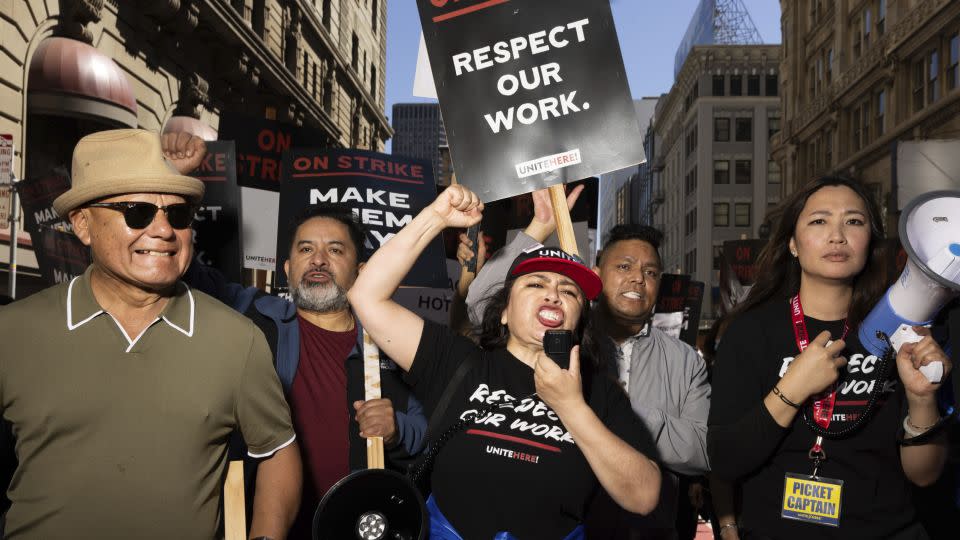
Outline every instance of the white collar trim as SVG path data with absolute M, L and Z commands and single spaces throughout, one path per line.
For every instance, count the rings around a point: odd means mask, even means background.
M 68 287 L 66 306 L 67 327 L 68 331 L 72 331 L 104 313 L 102 309 L 95 312 L 86 318 L 76 323 L 73 322 L 72 303 L 72 290 L 80 275 L 72 279 Z M 193 337 L 195 326 L 195 300 L 189 287 L 184 284 L 187 289 L 187 294 L 190 304 L 189 329 L 185 329 L 172 322 L 164 315 L 162 319 L 165 322 L 171 327 L 189 337 Z M 135 339 L 131 340 L 117 320 L 111 316 L 131 346 L 127 349 L 127 353 L 142 336 L 146 329 Z M 161 317 L 152 322 L 161 320 Z M 153 323 L 147 326 L 148 329 Z
M 68 287 L 67 302 L 66 311 L 68 331 L 72 331 L 93 319 L 99 315 L 105 313 L 102 309 L 94 313 L 88 317 L 74 324 L 73 322 L 72 307 L 72 290 L 76 281 L 81 277 L 79 276 L 72 279 Z

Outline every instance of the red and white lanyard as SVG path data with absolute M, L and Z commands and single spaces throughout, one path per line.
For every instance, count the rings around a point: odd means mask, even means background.
M 836 384 L 830 389 L 822 393 L 814 399 L 813 406 L 814 419 L 821 428 L 827 429 L 831 422 L 836 399 Z M 802 354 L 809 344 L 809 337 L 799 294 L 791 299 L 791 315 L 797 347 Z M 824 460 L 826 455 L 822 448 L 823 436 L 818 436 L 809 452 L 809 456 L 815 462 L 814 475 L 816 477 L 820 462 Z M 845 339 L 849 329 L 845 320 L 843 333 L 840 339 Z

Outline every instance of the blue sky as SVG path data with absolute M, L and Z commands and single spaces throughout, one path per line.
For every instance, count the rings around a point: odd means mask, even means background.
M 637 98 L 647 96 L 657 96 L 668 91 L 672 83 L 674 54 L 700 0 L 611 0 L 615 22 L 632 95 Z M 387 32 L 386 115 L 391 116 L 393 103 L 427 101 L 412 96 L 413 81 L 419 41 L 420 27 L 415 0 L 387 0 Z M 772 0 L 743 0 L 764 43 L 780 43 L 780 13 L 779 2 Z

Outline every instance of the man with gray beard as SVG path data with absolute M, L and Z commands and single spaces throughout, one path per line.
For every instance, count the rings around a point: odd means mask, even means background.
M 290 228 L 291 246 L 288 260 L 284 264 L 293 302 L 250 288 L 221 284 L 214 285 L 219 298 L 247 316 L 263 331 L 274 354 L 276 369 L 290 407 L 303 458 L 304 482 L 301 509 L 289 537 L 311 539 L 310 527 L 315 509 L 326 491 L 348 473 L 366 466 L 365 437 L 383 436 L 388 466 L 402 471 L 411 458 L 422 449 L 427 422 L 421 407 L 402 380 L 396 365 L 385 357 L 381 359 L 381 386 L 384 399 L 364 401 L 363 352 L 363 332 L 349 305 L 346 294 L 363 266 L 362 258 L 366 232 L 350 210 L 329 205 L 315 205 L 293 221 Z M 198 269 L 200 280 L 210 280 L 209 269 Z

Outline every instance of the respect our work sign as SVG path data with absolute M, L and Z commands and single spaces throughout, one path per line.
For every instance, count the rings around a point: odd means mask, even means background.
M 643 160 L 642 141 L 626 78 L 608 0 L 552 0 L 418 0 L 422 25 L 458 180 L 487 202 L 633 165 Z

